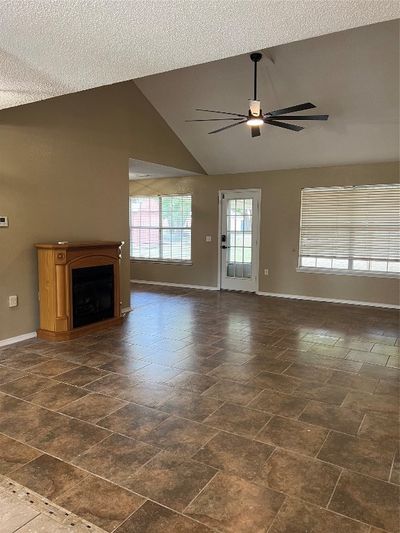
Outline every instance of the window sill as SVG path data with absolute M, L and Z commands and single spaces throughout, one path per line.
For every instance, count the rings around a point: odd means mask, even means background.
M 328 269 L 309 267 L 296 267 L 296 272 L 304 273 L 327 274 L 340 275 L 370 277 L 379 278 L 400 279 L 400 274 L 392 272 L 380 272 L 362 271 L 334 269 Z
M 137 258 L 130 257 L 130 262 L 141 262 L 146 263 L 167 264 L 171 264 L 176 265 L 189 266 L 193 265 L 192 261 L 172 260 L 153 259 Z

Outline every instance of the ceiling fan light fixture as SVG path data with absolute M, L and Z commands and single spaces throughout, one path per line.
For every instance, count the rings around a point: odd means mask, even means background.
M 247 120 L 247 125 L 252 126 L 260 126 L 264 124 L 264 122 L 262 118 L 253 116 L 249 116 L 249 117 Z

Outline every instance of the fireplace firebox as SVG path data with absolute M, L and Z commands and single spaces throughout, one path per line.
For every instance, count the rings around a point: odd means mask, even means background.
M 76 268 L 72 270 L 72 292 L 73 326 L 74 328 L 83 326 L 107 319 L 112 318 L 114 314 L 114 282 L 113 265 L 104 265 L 92 267 Z

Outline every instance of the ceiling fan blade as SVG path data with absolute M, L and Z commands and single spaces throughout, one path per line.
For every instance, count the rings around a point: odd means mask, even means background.
M 230 120 L 235 121 L 239 121 L 243 119 L 241 118 L 233 118 L 226 117 L 228 118 L 219 118 L 201 119 L 195 119 L 185 120 L 185 122 L 198 122 L 217 121 L 228 121 Z
M 258 126 L 252 126 L 251 129 L 251 136 L 253 137 L 257 137 L 261 135 L 260 131 L 260 127 Z
M 274 120 L 320 120 L 324 121 L 328 120 L 329 116 L 330 115 L 309 115 L 289 116 L 275 116 L 271 117 Z
M 272 115 L 270 116 L 281 115 L 287 113 L 310 109 L 317 107 L 313 104 L 309 102 L 301 104 L 297 105 L 286 108 L 280 109 L 266 113 L 266 115 Z
M 197 107 L 196 111 L 202 111 L 206 112 L 224 114 L 229 115 L 233 115 L 241 117 L 246 117 L 246 115 L 242 114 L 225 112 L 223 111 L 214 110 L 202 109 L 198 109 Z
M 221 131 L 225 130 L 243 123 L 247 122 L 247 119 L 245 120 L 231 124 L 222 128 L 210 132 L 207 134 L 212 134 L 217 133 Z
M 273 120 L 267 119 L 265 119 L 264 122 L 271 125 L 277 126 L 282 128 L 287 129 L 298 132 L 304 129 L 303 127 L 292 124 L 288 124 L 281 122 Z

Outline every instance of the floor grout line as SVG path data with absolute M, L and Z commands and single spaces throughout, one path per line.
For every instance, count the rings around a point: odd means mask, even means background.
M 388 478 L 388 482 L 391 483 L 391 479 L 393 472 L 394 466 L 396 461 L 396 457 L 398 452 L 397 449 L 393 454 L 393 456 L 390 470 Z
M 222 470 L 216 469 L 215 468 L 216 472 L 215 473 L 210 479 L 204 486 L 196 495 L 196 496 L 192 498 L 192 499 L 186 507 L 184 508 L 182 513 L 184 514 L 186 511 L 190 506 L 205 490 L 211 483 L 221 471 Z
M 33 521 L 39 516 L 42 514 L 39 511 L 38 514 L 34 517 L 29 520 L 24 524 L 20 526 L 12 532 L 10 533 L 16 533 Z
M 322 443 L 318 450 L 315 454 L 314 457 L 315 459 L 319 459 L 318 456 L 321 451 L 323 447 L 327 441 L 332 432 L 331 428 L 330 430 L 329 428 L 327 434 L 325 437 L 325 438 Z
M 340 472 L 335 484 L 329 499 L 326 505 L 326 509 L 329 509 L 331 502 L 340 480 L 344 471 L 344 469 L 342 468 L 340 468 Z
M 288 497 L 286 494 L 285 497 L 282 502 L 279 508 L 267 530 L 266 529 L 266 533 L 268 533 L 273 530 L 272 529 L 274 523 L 277 519 L 284 505 L 286 504 Z

